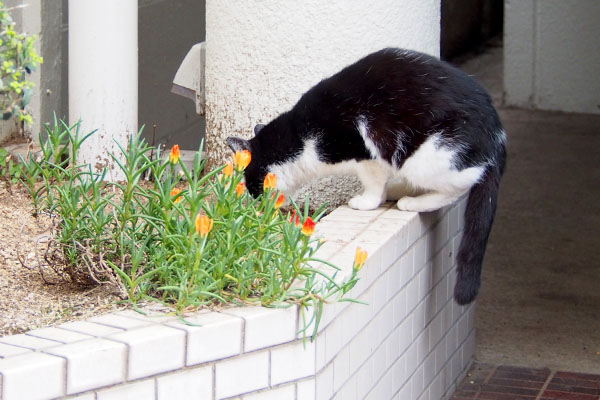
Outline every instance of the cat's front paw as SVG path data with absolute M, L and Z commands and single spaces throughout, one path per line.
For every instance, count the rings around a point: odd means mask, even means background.
M 377 208 L 380 204 L 380 199 L 366 196 L 358 195 L 349 200 L 348 205 L 352 208 L 358 210 L 372 210 Z

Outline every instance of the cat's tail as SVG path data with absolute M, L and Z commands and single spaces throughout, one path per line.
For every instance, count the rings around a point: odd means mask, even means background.
M 503 169 L 495 166 L 489 166 L 482 179 L 471 188 L 464 215 L 464 231 L 457 255 L 457 279 L 454 291 L 454 297 L 457 303 L 461 305 L 471 303 L 477 295 L 480 288 L 482 264 L 487 243 L 493 222 L 497 204 L 498 188 Z

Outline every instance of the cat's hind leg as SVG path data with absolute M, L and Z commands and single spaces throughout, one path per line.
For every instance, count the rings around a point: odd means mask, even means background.
M 363 186 L 363 190 L 362 194 L 355 196 L 349 200 L 348 204 L 351 208 L 361 210 L 371 210 L 380 206 L 385 200 L 385 189 L 387 181 L 391 175 L 390 168 L 381 162 L 373 160 L 360 162 L 356 173 Z
M 397 207 L 401 210 L 419 212 L 426 212 L 433 211 L 454 203 L 464 192 L 452 195 L 439 192 L 429 192 L 415 197 L 407 196 L 403 197 L 397 201 Z
M 451 204 L 470 190 L 473 185 L 479 181 L 485 169 L 485 164 L 461 169 L 457 168 L 455 160 L 458 156 L 459 149 L 440 144 L 442 140 L 440 134 L 434 134 L 427 139 L 405 162 L 398 174 L 403 177 L 412 185 L 423 190 L 423 194 L 416 196 L 412 195 L 406 196 L 398 200 L 397 205 L 399 209 L 420 212 L 426 212 L 435 210 Z

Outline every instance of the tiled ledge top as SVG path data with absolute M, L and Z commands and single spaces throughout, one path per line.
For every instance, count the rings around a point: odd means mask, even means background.
M 33 330 L 26 333 L 0 338 L 0 375 L 14 374 L 18 366 L 39 363 L 56 363 L 62 365 L 67 361 L 75 369 L 78 361 L 107 353 L 129 362 L 107 367 L 104 385 L 112 384 L 190 366 L 226 358 L 296 340 L 301 336 L 298 332 L 302 322 L 297 307 L 281 308 L 248 307 L 238 308 L 224 308 L 218 311 L 203 310 L 187 315 L 185 321 L 154 307 L 146 306 L 147 316 L 130 309 L 100 316 L 83 321 L 65 323 L 56 327 Z M 360 246 L 370 254 L 361 273 L 361 279 L 353 291 L 357 296 L 375 280 L 383 257 L 397 257 L 409 248 L 446 210 L 424 214 L 399 211 L 391 202 L 373 211 L 358 211 L 342 206 L 324 218 L 317 226 L 317 233 L 327 239 L 317 255 L 342 268 L 337 278 L 342 279 L 351 272 L 356 246 Z M 67 394 L 89 389 L 85 387 L 67 388 Z M 319 329 L 324 329 L 328 321 L 324 321 Z M 336 313 L 343 309 L 336 307 Z M 386 251 L 379 251 L 385 246 Z

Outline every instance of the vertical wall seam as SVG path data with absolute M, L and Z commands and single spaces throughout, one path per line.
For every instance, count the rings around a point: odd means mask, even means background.
M 272 388 L 272 380 L 271 376 L 272 366 L 272 350 L 269 350 L 268 353 L 268 388 Z
M 126 348 L 124 354 L 124 361 L 123 378 L 123 382 L 127 382 L 129 377 L 129 367 L 130 349 L 130 345 L 126 343 L 125 344 Z
M 63 373 L 64 379 L 63 386 L 64 394 L 67 395 L 67 390 L 68 370 L 68 359 L 67 357 L 59 356 L 65 360 L 63 368 Z
M 184 331 L 185 338 L 184 343 L 184 364 L 182 369 L 186 369 L 188 366 L 188 349 L 189 337 L 189 333 L 188 331 Z
M 212 399 L 215 400 L 216 398 L 216 363 L 213 363 L 211 370 L 212 374 Z
M 159 375 L 152 379 L 152 380 L 154 384 L 154 398 L 155 400 L 159 400 L 158 395 L 158 378 L 165 375 Z
M 241 330 L 242 328 L 241 341 L 240 345 L 241 347 L 241 354 L 245 354 L 246 350 L 245 347 L 246 327 L 246 319 L 243 317 L 241 317 L 242 321 L 242 325 Z
M 538 83 L 537 85 L 538 77 L 538 42 L 539 38 L 538 29 L 538 19 L 539 7 L 538 0 L 533 0 L 532 30 L 532 54 L 531 77 L 532 75 L 531 84 L 531 106 L 534 108 L 538 108 Z

